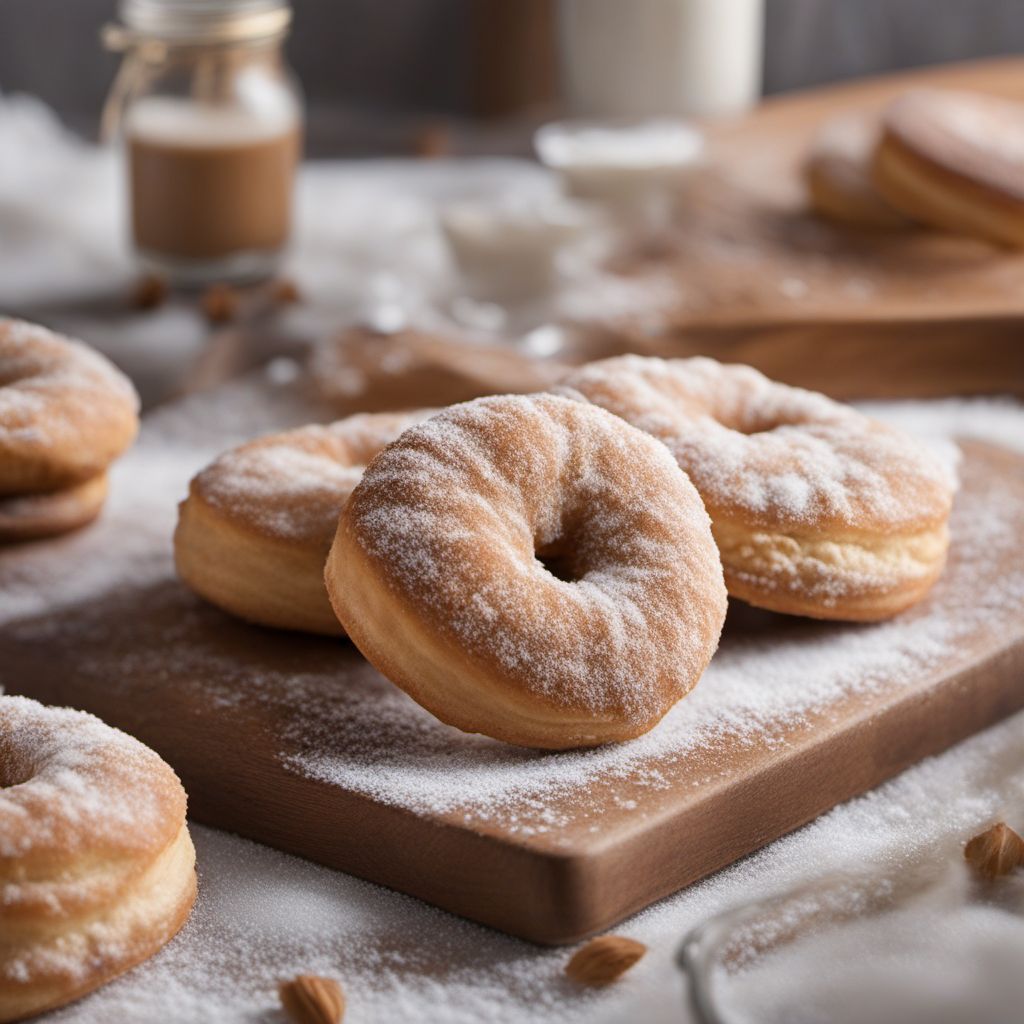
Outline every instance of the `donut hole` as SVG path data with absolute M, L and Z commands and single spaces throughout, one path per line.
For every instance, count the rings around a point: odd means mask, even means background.
M 535 558 L 552 576 L 564 582 L 571 583 L 579 582 L 585 575 L 568 545 L 562 542 L 538 548 L 535 552 Z
M 753 408 L 743 414 L 732 419 L 718 419 L 721 424 L 734 431 L 749 436 L 771 432 L 782 427 L 799 425 L 800 421 L 793 417 L 782 416 L 767 410 L 760 410 Z

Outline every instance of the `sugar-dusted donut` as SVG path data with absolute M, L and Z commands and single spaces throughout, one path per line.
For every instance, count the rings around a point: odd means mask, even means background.
M 776 383 L 749 367 L 722 364 L 707 358 L 668 360 L 627 355 L 586 365 L 565 378 L 566 390 L 611 411 L 663 441 L 696 486 L 710 515 L 730 594 L 752 604 L 782 612 L 826 619 L 875 620 L 893 616 L 923 598 L 942 571 L 948 545 L 948 522 L 954 487 L 950 468 L 914 440 L 820 394 Z
M 191 480 L 188 498 L 179 506 L 179 519 L 173 542 L 178 575 L 194 591 L 223 610 L 260 625 L 339 636 L 344 633 L 328 601 L 323 580 L 324 564 L 336 530 L 340 512 L 369 461 L 408 427 L 432 414 L 432 409 L 405 412 L 355 415 L 325 426 L 313 425 L 258 439 L 223 454 Z
M 662 445 L 602 410 L 554 395 L 487 397 L 452 407 L 405 433 L 372 462 L 343 511 L 325 571 L 328 593 L 338 617 L 359 649 L 379 670 L 442 721 L 519 745 L 554 749 L 590 746 L 644 734 L 695 685 L 717 645 L 727 603 L 721 569 L 701 499 Z
M 100 354 L 80 343 L 56 334 L 43 327 L 18 320 L 0 319 L 0 495 L 21 495 L 67 488 L 98 476 L 132 443 L 138 428 L 138 398 L 129 380 Z
M 872 169 L 874 186 L 889 203 L 914 219 L 951 232 L 974 235 L 1014 247 L 1024 246 L 1024 105 L 992 96 L 947 90 L 917 89 L 898 97 L 883 113 L 881 138 L 875 152 Z
M 173 770 L 146 746 L 84 712 L 46 707 L 24 697 L 0 696 L 0 1022 L 12 1021 L 68 1003 L 150 957 L 176 934 L 187 919 L 196 897 L 195 854 L 185 821 L 186 796 Z
M 826 121 L 814 137 L 803 166 L 803 170 L 812 207 L 826 218 L 859 227 L 876 228 L 893 228 L 907 225 L 909 220 L 880 196 L 871 179 L 871 164 L 879 133 L 879 116 L 874 112 L 858 111 L 838 115 Z
M 0 543 L 38 539 L 68 532 L 92 522 L 101 510 L 108 492 L 108 480 L 106 472 L 84 482 L 54 491 L 31 494 L 0 496 Z

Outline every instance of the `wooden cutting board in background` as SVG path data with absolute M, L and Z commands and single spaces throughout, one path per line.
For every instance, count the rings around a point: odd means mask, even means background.
M 153 746 L 180 773 L 196 819 L 400 890 L 487 925 L 546 944 L 575 941 L 730 863 L 850 797 L 1024 706 L 1024 623 L 1018 611 L 1024 588 L 1024 457 L 978 443 L 967 445 L 948 569 L 929 600 L 892 623 L 873 626 L 818 623 L 732 607 L 719 653 L 699 687 L 652 732 L 638 742 L 581 754 L 526 751 L 458 732 L 434 720 L 372 669 L 348 642 L 249 627 L 200 602 L 176 580 L 169 555 L 176 500 L 211 451 L 247 434 L 309 418 L 309 406 L 284 407 L 265 382 L 193 399 L 148 419 L 140 444 L 115 468 L 111 504 L 96 526 L 61 540 L 0 550 L 0 683 L 7 691 L 89 710 Z M 782 714 L 752 715 L 742 705 L 760 687 L 795 694 Z
M 780 379 L 842 397 L 929 396 L 952 393 L 1024 392 L 1024 253 L 921 229 L 861 231 L 831 223 L 809 212 L 799 168 L 812 135 L 827 118 L 852 110 L 876 110 L 908 88 L 923 86 L 974 90 L 1024 100 L 1024 59 L 1008 59 L 938 67 L 771 98 L 746 118 L 709 128 L 712 168 L 685 189 L 678 222 L 654 248 L 633 248 L 619 255 L 613 265 L 634 284 L 668 281 L 677 294 L 664 309 L 645 304 L 640 289 L 635 310 L 587 319 L 593 335 L 579 346 L 670 355 L 709 354 L 725 360 L 747 362 Z

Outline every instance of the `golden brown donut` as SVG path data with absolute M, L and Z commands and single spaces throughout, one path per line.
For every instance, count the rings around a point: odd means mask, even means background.
M 896 99 L 883 114 L 881 138 L 875 152 L 872 169 L 873 182 L 882 196 L 893 206 L 919 221 L 953 232 L 977 236 L 1011 246 L 1024 246 L 1024 105 L 992 96 L 947 90 L 916 89 Z
M 0 322 L 0 495 L 19 495 L 63 489 L 99 476 L 131 443 L 138 431 L 138 398 L 129 380 L 105 358 L 87 346 L 25 321 L 2 318 Z
M 829 219 L 859 227 L 876 228 L 893 228 L 907 225 L 909 220 L 880 196 L 871 179 L 871 162 L 879 134 L 878 114 L 859 111 L 837 115 L 824 123 L 812 141 L 803 169 L 811 203 L 816 212 Z
M 69 1003 L 150 957 L 176 934 L 188 917 L 196 896 L 195 854 L 185 821 L 186 796 L 174 772 L 151 749 L 84 712 L 47 707 L 23 697 L 0 697 L 0 1022 L 12 1021 Z
M 344 635 L 328 600 L 323 581 L 324 564 L 336 530 L 339 514 L 367 464 L 380 450 L 408 427 L 432 414 L 433 409 L 406 412 L 355 415 L 326 426 L 314 425 L 258 439 L 223 454 L 191 481 L 188 498 L 181 504 L 174 539 L 175 558 L 178 574 L 192 590 L 224 610 L 259 625 L 331 635 Z
M 627 355 L 586 365 L 564 379 L 565 390 L 611 411 L 663 441 L 695 485 L 710 513 L 730 595 L 778 612 L 828 619 L 868 621 L 889 618 L 922 599 L 940 574 L 945 561 L 954 484 L 950 470 L 914 440 L 820 394 L 773 382 L 752 368 L 701 358 L 668 360 Z
M 106 473 L 61 490 L 24 495 L 0 496 L 0 543 L 38 539 L 58 535 L 81 527 L 93 521 L 101 510 L 108 492 L 108 478 Z
M 707 515 L 696 492 L 661 444 L 598 408 L 551 395 L 487 397 L 451 407 L 402 435 L 370 464 L 343 511 L 324 574 L 331 603 L 353 641 L 373 665 L 439 719 L 458 728 L 524 746 L 554 749 L 585 747 L 637 736 L 649 730 L 695 685 L 717 646 L 727 602 Z

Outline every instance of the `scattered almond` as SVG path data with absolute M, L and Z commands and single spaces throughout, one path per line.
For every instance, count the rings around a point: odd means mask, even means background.
M 614 982 L 646 954 L 647 948 L 644 944 L 622 936 L 606 935 L 592 940 L 574 954 L 565 968 L 568 977 L 579 984 L 591 986 L 602 986 Z
M 273 281 L 271 285 L 271 297 L 274 302 L 283 305 L 295 304 L 302 300 L 302 294 L 297 284 L 290 278 L 282 277 Z
M 168 287 L 166 281 L 160 276 L 153 274 L 147 274 L 140 278 L 135 285 L 132 297 L 132 305 L 141 310 L 148 310 L 157 308 L 165 302 L 168 294 Z
M 1024 839 L 1015 831 L 1004 823 L 1000 822 L 971 839 L 966 845 L 964 853 L 966 859 L 978 874 L 990 880 L 1008 874 L 1024 863 Z
M 313 975 L 299 975 L 294 979 L 279 985 L 279 996 L 286 1014 L 294 1024 L 338 1024 L 342 1019 L 345 1008 L 345 999 L 340 985 L 332 979 Z
M 240 300 L 238 292 L 229 285 L 221 284 L 215 284 L 206 289 L 202 297 L 202 309 L 207 319 L 212 323 L 225 323 L 233 319 L 237 314 Z

